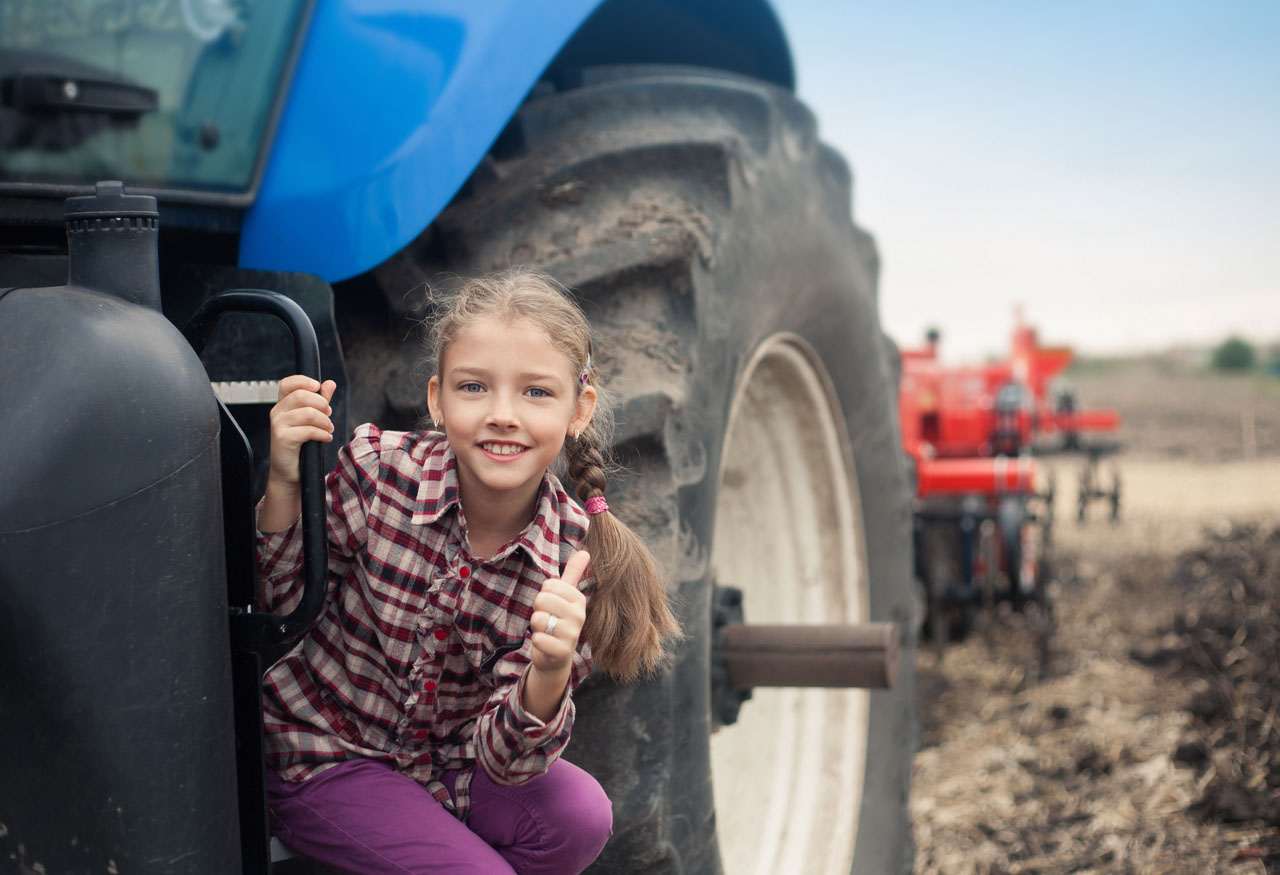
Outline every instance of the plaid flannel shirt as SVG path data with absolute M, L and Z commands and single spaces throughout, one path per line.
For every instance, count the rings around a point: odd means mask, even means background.
M 572 695 L 567 691 L 554 718 L 545 723 L 524 710 L 521 703 L 525 670 L 530 664 L 530 621 L 534 599 L 546 577 L 559 577 L 565 560 L 584 543 L 588 518 L 549 471 L 542 480 L 530 526 L 495 554 L 480 561 L 469 554 L 466 524 L 459 498 L 455 457 L 441 434 L 386 431 L 362 424 L 327 479 L 328 585 L 325 607 L 316 625 L 263 679 L 268 762 L 285 780 L 301 781 L 343 761 L 360 757 L 385 762 L 423 785 L 463 821 L 468 816 L 470 780 L 477 762 L 496 783 L 516 785 L 545 772 L 568 742 L 574 718 Z M 258 535 L 258 563 L 268 610 L 290 611 L 301 598 L 301 537 L 298 522 L 284 532 Z M 589 649 L 582 643 L 571 667 L 570 692 L 590 673 Z M 445 769 L 460 769 L 453 800 L 439 778 Z

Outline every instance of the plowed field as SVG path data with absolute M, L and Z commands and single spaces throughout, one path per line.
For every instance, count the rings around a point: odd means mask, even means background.
M 940 662 L 927 644 L 918 653 L 924 743 L 916 758 L 912 806 L 919 873 L 1254 873 L 1280 871 L 1280 379 L 1210 375 L 1177 364 L 1129 362 L 1076 378 L 1081 403 L 1120 409 L 1124 450 L 1103 462 L 1104 485 L 1114 465 L 1123 482 L 1120 520 L 1113 524 L 1101 504 L 1090 509 L 1083 524 L 1075 521 L 1075 487 L 1081 459 L 1069 456 L 1042 457 L 1056 472 L 1054 631 L 1051 660 L 1041 678 L 1029 627 L 1018 613 L 996 617 L 990 637 L 980 632 L 947 648 Z

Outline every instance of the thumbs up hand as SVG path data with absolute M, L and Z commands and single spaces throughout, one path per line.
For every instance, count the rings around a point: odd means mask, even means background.
M 568 686 L 574 655 L 585 618 L 586 598 L 577 588 L 591 558 L 586 551 L 576 551 L 567 563 L 561 578 L 550 578 L 546 580 L 534 602 L 534 611 L 531 617 L 531 663 L 525 673 L 522 700 L 524 710 L 544 723 L 551 721 L 561 706 Z
M 580 549 L 570 557 L 560 578 L 547 578 L 534 602 L 534 612 L 531 617 L 532 639 L 531 658 L 534 668 L 543 673 L 554 676 L 563 674 L 565 683 L 585 620 L 586 598 L 577 587 L 588 566 L 591 556 Z

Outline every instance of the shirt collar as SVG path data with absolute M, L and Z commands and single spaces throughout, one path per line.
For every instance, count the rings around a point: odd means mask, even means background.
M 418 525 L 435 523 L 446 513 L 459 504 L 459 496 L 455 457 L 447 441 L 441 436 L 433 436 L 426 443 L 426 452 L 422 464 L 422 471 L 411 522 Z
M 562 525 L 561 502 L 568 500 L 557 478 L 548 471 L 544 476 L 539 488 L 533 519 L 516 540 L 537 569 L 546 577 L 560 577 L 562 563 L 568 556 L 561 556 L 565 545 L 561 537 Z
M 571 505 L 571 500 L 557 477 L 549 471 L 544 474 L 538 491 L 533 519 L 514 541 L 515 546 L 522 548 L 537 569 L 546 577 L 560 577 L 562 567 L 574 545 L 566 544 L 561 537 L 562 527 L 567 513 L 572 524 L 566 534 L 578 542 L 585 538 L 585 520 L 577 520 L 584 515 Z M 441 438 L 428 442 L 411 522 L 416 525 L 434 524 L 460 504 L 456 457 L 447 441 Z

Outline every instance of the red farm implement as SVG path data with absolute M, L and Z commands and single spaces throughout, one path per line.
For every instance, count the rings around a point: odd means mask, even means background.
M 1081 480 L 1080 519 L 1088 501 L 1101 495 L 1112 499 L 1113 514 L 1118 510 L 1119 480 L 1108 494 L 1098 488 L 1096 461 L 1107 446 L 1083 440 L 1086 433 L 1117 428 L 1120 417 L 1111 410 L 1079 410 L 1058 378 L 1073 358 L 1068 348 L 1040 348 L 1035 331 L 1017 320 L 1008 359 L 977 366 L 944 366 L 937 357 L 938 335 L 931 333 L 924 348 L 903 350 L 899 402 L 902 440 L 915 472 L 914 536 L 916 553 L 915 572 L 928 597 L 928 631 L 940 653 L 947 639 L 965 635 L 980 612 L 988 620 L 1001 605 L 1033 615 L 1043 661 L 1047 657 L 1050 623 L 1048 551 L 1051 543 L 1054 496 L 1052 471 L 1039 475 L 1033 450 L 1087 450 L 1089 460 Z

